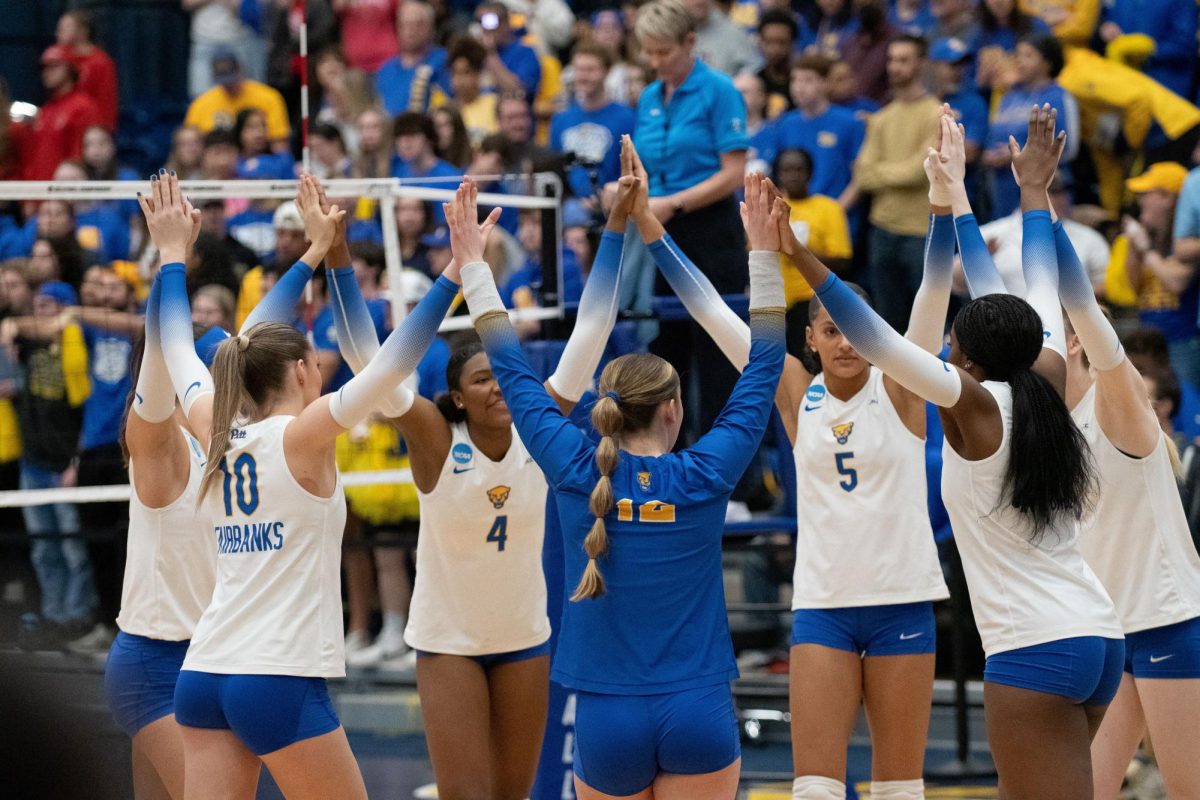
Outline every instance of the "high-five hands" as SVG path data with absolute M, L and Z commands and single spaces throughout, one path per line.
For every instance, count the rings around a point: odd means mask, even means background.
M 320 261 L 334 243 L 339 234 L 339 224 L 344 238 L 344 220 L 346 212 L 342 210 L 335 204 L 322 203 L 323 191 L 318 180 L 309 174 L 302 174 L 299 180 L 297 195 L 295 201 L 303 219 L 305 235 L 314 251 L 320 251 Z
M 200 214 L 182 194 L 176 173 L 160 169 L 158 173 L 151 176 L 149 194 L 138 193 L 137 200 L 147 221 L 148 230 L 155 245 L 159 251 L 161 263 L 185 262 L 191 248 L 199 234 L 200 226 Z
M 745 199 L 740 205 L 741 218 L 752 250 L 760 250 L 776 252 L 781 251 L 781 225 L 786 226 L 789 214 L 786 202 L 781 205 L 773 201 L 777 199 L 773 191 L 773 185 L 759 173 L 753 173 L 745 177 Z
M 1045 193 L 1053 178 L 1066 143 L 1066 130 L 1055 133 L 1057 110 L 1046 104 L 1041 107 L 1033 106 L 1029 120 L 1027 141 L 1024 147 L 1018 147 L 1015 137 L 1009 136 L 1008 148 L 1012 156 L 1012 170 L 1017 183 L 1023 190 L 1030 190 L 1037 194 Z
M 617 183 L 617 192 L 609 218 L 610 227 L 619 226 L 623 229 L 624 222 L 633 211 L 636 205 L 640 206 L 646 203 L 645 193 L 646 184 L 635 172 L 634 162 L 637 157 L 630 135 L 622 135 L 620 155 L 621 176 Z
M 446 278 L 461 285 L 461 267 L 466 264 L 484 260 L 484 253 L 488 238 L 498 221 L 501 209 L 495 208 L 482 223 L 478 223 L 478 211 L 477 202 L 478 188 L 474 180 L 467 177 L 459 187 L 453 200 L 443 206 L 450 232 L 453 260 L 443 273 Z
M 924 163 L 925 172 L 930 182 L 929 196 L 931 205 L 941 207 L 948 207 L 952 205 L 955 193 L 960 190 L 965 197 L 965 188 L 964 184 L 966 168 L 965 133 L 963 126 L 955 121 L 953 112 L 948 104 L 943 104 L 938 121 L 938 146 L 929 148 Z

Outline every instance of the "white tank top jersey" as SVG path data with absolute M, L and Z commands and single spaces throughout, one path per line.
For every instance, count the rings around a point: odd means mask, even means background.
M 1154 453 L 1144 458 L 1132 458 L 1115 447 L 1101 431 L 1095 415 L 1095 386 L 1091 387 L 1071 414 L 1090 444 L 1101 488 L 1095 506 L 1083 522 L 1080 543 L 1081 552 L 1112 598 L 1126 634 L 1180 622 L 1200 616 L 1200 562 L 1185 517 L 1164 433 Z
M 914 435 L 902 422 L 885 388 L 883 373 L 872 366 L 866 385 L 849 400 L 841 401 L 826 390 L 823 373 L 814 376 L 799 410 L 794 451 L 797 479 L 797 555 L 794 573 L 793 609 L 854 607 L 938 600 L 949 596 L 939 564 L 928 514 L 924 440 Z
M 167 641 L 182 641 L 190 639 L 198 621 L 212 598 L 216 569 L 216 553 L 205 511 L 198 506 L 198 494 L 205 463 L 205 455 L 199 443 L 181 427 L 180 434 L 186 439 L 190 471 L 186 487 L 175 500 L 160 508 L 149 508 L 138 499 L 133 460 L 129 465 L 130 480 L 135 489 L 130 498 L 127 555 L 118 625 L 126 633 Z
M 1006 383 L 987 381 L 983 385 L 997 401 L 1002 416 L 1003 436 L 999 450 L 988 458 L 970 462 L 958 455 L 948 443 L 944 445 L 942 492 L 960 552 L 977 625 L 986 656 L 1065 638 L 1088 636 L 1122 639 L 1122 630 L 1111 600 L 1079 551 L 1079 523 L 1069 517 L 1046 531 L 1036 546 L 1029 541 L 1030 524 L 1000 493 L 1011 447 L 1012 407 L 1011 387 Z
M 469 656 L 513 652 L 545 643 L 550 638 L 545 582 L 541 559 L 545 521 L 547 485 L 543 474 L 523 445 L 514 426 L 511 446 L 502 460 L 493 462 L 472 444 L 465 422 L 452 425 L 452 446 L 433 493 L 420 493 L 420 530 L 417 549 L 416 576 L 405 640 L 411 647 L 425 652 Z
M 217 552 L 217 579 L 212 602 L 202 615 L 182 669 L 224 674 L 259 674 L 313 677 L 341 677 L 345 673 L 340 566 L 346 507 L 340 476 L 330 498 L 320 498 L 303 489 L 289 470 L 284 456 L 284 431 L 293 416 L 274 416 L 232 430 L 229 449 L 204 501 L 213 530 Z

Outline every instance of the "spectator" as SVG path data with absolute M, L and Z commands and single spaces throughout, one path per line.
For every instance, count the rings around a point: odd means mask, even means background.
M 1142 326 L 1126 334 L 1122 339 L 1122 345 L 1138 372 L 1144 375 L 1171 370 L 1168 340 L 1159 328 Z M 1200 437 L 1200 389 L 1184 379 L 1179 379 L 1180 393 L 1180 408 L 1173 420 L 1173 427 L 1193 439 Z
M 391 121 L 380 108 L 369 108 L 360 113 L 356 121 L 358 152 L 355 156 L 352 171 L 353 176 L 359 178 L 377 178 L 386 177 L 391 174 L 392 162 L 395 157 L 393 149 L 394 138 L 392 134 Z
M 743 180 L 749 142 L 745 132 L 745 108 L 731 79 L 704 64 L 694 54 L 694 22 L 684 8 L 671 0 L 658 0 L 639 9 L 636 30 L 642 52 L 659 78 L 645 89 L 639 102 L 635 143 L 649 171 L 650 209 L 680 246 L 710 279 L 719 293 L 742 293 L 747 280 L 747 258 L 734 193 Z M 689 399 L 694 392 L 684 390 L 685 407 L 696 409 L 688 435 L 709 428 L 738 375 L 695 322 L 666 323 L 651 348 L 685 375 L 704 364 L 699 374 L 698 398 Z
M 1061 171 L 1055 177 L 1049 188 L 1049 196 L 1053 210 L 1061 221 L 1098 295 L 1102 295 L 1106 273 L 1110 258 L 1110 248 L 1106 238 L 1094 229 L 1072 219 L 1073 210 L 1069 185 Z M 995 266 L 1011 294 L 1025 297 L 1026 287 L 1022 266 L 1023 223 L 1021 210 L 1017 209 L 1010 215 L 983 225 L 980 231 L 992 255 Z
M 320 90 L 319 110 L 316 116 L 316 122 L 334 125 L 338 131 L 349 155 L 354 156 L 358 150 L 358 137 L 355 123 L 362 112 L 376 104 L 369 77 L 361 71 L 349 68 L 344 54 L 336 48 L 330 48 L 317 55 L 315 73 Z
M 933 66 L 933 87 L 935 95 L 952 107 L 956 121 L 964 127 L 964 142 L 967 170 L 965 184 L 977 216 L 986 219 L 986 205 L 977 202 L 980 191 L 979 161 L 988 135 L 988 107 L 979 93 L 967 78 L 967 69 L 971 56 L 970 48 L 958 38 L 938 39 L 931 45 L 929 58 Z
M 544 53 L 566 50 L 571 44 L 575 31 L 576 17 L 570 6 L 563 0 L 501 0 L 511 14 L 523 20 L 523 27 L 527 33 L 528 43 L 534 46 Z
M 405 269 L 411 269 L 426 275 L 432 275 L 428 255 L 428 247 L 421 243 L 422 238 L 431 232 L 434 228 L 431 211 L 431 205 L 417 198 L 396 198 L 395 213 L 400 248 L 401 262 Z M 374 265 L 377 246 L 365 243 L 356 251 L 361 254 L 365 264 Z
M 233 127 L 239 111 L 256 107 L 265 115 L 267 131 L 272 150 L 277 152 L 288 150 L 290 133 L 287 108 L 279 92 L 263 83 L 245 78 L 238 57 L 229 49 L 216 50 L 212 58 L 212 72 L 216 85 L 196 97 L 188 108 L 185 123 L 206 132 L 219 128 Z
M 454 107 L 445 106 L 431 110 L 431 117 L 434 123 L 437 139 L 435 145 L 435 154 L 441 159 L 461 170 L 465 170 L 471 162 L 473 155 L 471 141 L 462 117 Z
M 846 274 L 853 254 L 846 212 L 835 199 L 818 194 L 810 194 L 809 183 L 813 170 L 813 159 L 804 149 L 785 149 L 777 155 L 772 171 L 777 185 L 785 194 L 790 210 L 789 219 L 798 239 L 830 268 L 841 274 Z M 788 312 L 788 350 L 798 357 L 803 353 L 805 332 L 808 322 L 808 302 L 814 293 L 793 264 L 784 262 L 782 267 Z
M 96 254 L 100 261 L 108 262 L 124 260 L 129 257 L 131 244 L 130 237 L 130 219 L 128 207 L 120 201 L 77 201 L 71 205 L 71 212 L 74 219 L 74 236 L 83 250 Z M 70 160 L 59 165 L 54 177 L 56 181 L 84 182 L 88 178 L 82 163 Z M 96 129 L 106 136 L 107 132 L 100 128 Z
M 901 34 L 900 30 L 891 26 L 887 18 L 883 0 L 858 0 L 858 28 L 846 37 L 842 49 L 842 57 L 857 80 L 857 96 L 865 97 L 876 103 L 884 103 L 888 98 L 888 84 L 886 68 L 888 44 Z
M 976 82 L 978 86 L 1003 91 L 1012 81 L 1008 76 L 1012 70 L 1012 59 L 1019 40 L 1034 34 L 1050 34 L 1050 28 L 1039 18 L 1020 11 L 1017 0 L 985 0 L 979 6 L 980 32 L 975 42 L 976 56 Z
M 997 216 L 1007 215 L 1019 206 L 1019 189 L 1013 176 L 1008 141 L 1012 136 L 1022 147 L 1026 141 L 1030 107 L 1047 103 L 1058 111 L 1058 126 L 1067 132 L 1066 148 L 1062 158 L 1066 165 L 1078 154 L 1080 136 L 1078 108 L 1073 97 L 1055 80 L 1065 65 L 1062 47 L 1053 36 L 1034 34 L 1024 38 L 1018 43 L 1014 62 L 1017 81 L 1004 95 L 991 117 L 986 148 L 983 158 L 991 185 L 992 213 Z
M 198 289 L 192 296 L 192 324 L 205 329 L 217 327 L 228 332 L 235 330 L 235 315 L 236 299 L 233 292 L 225 286 L 217 284 L 207 284 Z
M 551 122 L 549 146 L 552 150 L 574 154 L 580 163 L 569 171 L 570 188 L 578 197 L 589 198 L 595 194 L 598 187 L 617 179 L 620 172 L 619 151 L 621 135 L 634 133 L 637 115 L 628 107 L 612 101 L 606 93 L 607 75 L 611 65 L 607 51 L 595 45 L 583 43 L 576 46 L 571 61 L 574 78 L 574 101 L 567 109 L 554 116 Z M 589 167 L 594 171 L 596 184 L 589 176 Z
M 505 92 L 523 92 L 528 99 L 537 96 L 542 77 L 541 61 L 534 50 L 518 41 L 512 29 L 509 10 L 503 3 L 490 0 L 479 5 L 474 16 L 480 27 L 480 40 L 485 50 L 485 68 L 496 89 Z
M 872 196 L 868 250 L 870 293 L 881 316 L 897 330 L 904 330 L 923 273 L 924 243 L 928 220 L 927 183 L 922 163 L 936 136 L 939 101 L 928 93 L 923 81 L 927 51 L 925 41 L 917 37 L 900 37 L 889 46 L 888 71 L 893 100 L 868 120 L 865 139 L 854 167 L 854 179 L 859 189 Z
M 912 36 L 928 37 L 936 24 L 936 20 L 930 10 L 929 5 L 929 0 L 895 0 L 889 12 L 889 22 L 903 33 Z
M 811 54 L 799 58 L 792 69 L 791 96 L 796 108 L 782 116 L 759 137 L 759 157 L 772 163 L 780 151 L 787 149 L 803 149 L 813 157 L 813 171 L 809 188 L 811 193 L 837 198 L 846 209 L 853 205 L 857 192 L 853 184 L 853 165 L 863 143 L 865 127 L 850 110 L 832 105 L 829 100 L 829 80 L 831 62 L 823 56 Z
M 336 46 L 338 39 L 337 21 L 329 0 L 278 0 L 263 5 L 265 16 L 264 32 L 268 48 L 267 75 L 266 83 L 283 95 L 293 131 L 300 128 L 300 99 L 303 61 L 299 58 L 300 30 L 302 23 L 307 29 L 307 45 L 310 53 L 318 53 Z M 308 81 L 313 84 L 313 74 L 309 63 Z
M 201 158 L 201 177 L 206 180 L 231 180 L 236 176 L 239 156 L 239 147 L 238 140 L 230 129 L 219 128 L 204 134 Z
M 286 149 L 273 151 L 268 136 L 267 116 L 259 108 L 246 108 L 238 111 L 233 128 L 233 133 L 239 147 L 239 154 L 236 171 L 237 177 L 244 179 L 260 179 L 289 180 L 295 177 L 295 162 L 290 152 Z
M 541 214 L 535 209 L 524 209 L 520 212 L 517 239 L 521 248 L 523 263 L 510 273 L 500 286 L 501 295 L 507 308 L 527 309 L 539 306 L 539 293 L 543 284 L 543 271 L 542 256 L 543 232 Z M 577 303 L 582 293 L 582 272 L 575 252 L 559 243 L 559 254 L 561 261 L 563 282 L 558 293 L 566 303 Z M 539 332 L 540 326 L 536 319 L 518 324 L 517 331 L 522 338 L 530 338 Z
M 329 123 L 320 122 L 312 127 L 310 134 L 311 164 L 310 172 L 322 180 L 346 178 L 350 176 L 352 165 L 341 133 L 337 126 Z
M 1194 75 L 1197 65 L 1197 38 L 1198 16 L 1197 4 L 1191 0 L 1158 0 L 1152 3 L 1141 0 L 1109 0 L 1102 4 L 1099 31 L 1099 39 L 1109 46 L 1110 52 L 1127 36 L 1140 34 L 1151 38 L 1152 52 L 1142 66 L 1146 74 L 1175 93 L 1185 97 L 1192 97 Z
M 84 267 L 84 254 L 73 234 L 58 236 L 38 235 L 31 248 L 29 262 L 30 275 L 35 286 L 50 281 L 66 282 L 73 287 L 80 286 Z
M 27 316 L 32 310 L 33 291 L 30 281 L 28 262 L 24 259 L 11 259 L 0 263 L 0 321 L 9 317 Z
M 78 71 L 67 48 L 54 44 L 45 50 L 41 55 L 42 81 L 47 97 L 32 125 L 30 136 L 31 145 L 25 154 L 25 163 L 22 177 L 26 180 L 50 180 L 59 164 L 66 159 L 77 159 L 81 156 L 84 132 L 93 125 L 101 124 L 102 114 L 92 98 L 78 87 Z
M 932 39 L 947 38 L 957 38 L 967 42 L 974 41 L 980 33 L 973 0 L 930 0 L 930 9 L 936 23 L 929 34 Z
M 138 180 L 139 176 L 130 168 L 119 165 L 117 158 L 116 145 L 111 133 L 107 129 L 97 125 L 85 130 L 82 152 L 83 166 L 86 172 L 86 179 L 101 181 L 125 181 Z M 101 201 L 96 204 L 112 209 L 127 223 L 141 216 L 135 199 L 127 200 Z
M 831 60 L 840 60 L 846 40 L 857 28 L 857 23 L 850 0 L 816 0 L 817 14 L 817 22 L 814 41 L 802 42 L 805 52 L 822 55 Z
M 393 127 L 395 138 L 396 157 L 392 169 L 392 175 L 414 185 L 435 188 L 453 188 L 453 184 L 444 179 L 458 177 L 462 174 L 460 170 L 438 158 L 434 152 L 436 133 L 430 116 L 415 112 L 404 112 L 395 119 Z M 436 204 L 434 216 L 437 224 L 444 224 L 444 211 Z
M 91 15 L 82 9 L 66 12 L 59 20 L 56 27 L 56 44 L 69 50 L 79 75 L 78 89 L 93 99 L 100 115 L 99 123 L 110 132 L 116 129 L 118 106 L 116 67 L 112 59 L 93 42 L 94 29 Z
M 29 138 L 31 134 L 29 127 L 23 122 L 12 119 L 11 113 L 0 113 L 0 180 L 14 180 L 19 179 L 31 143 Z M 10 109 L 12 103 L 7 84 L 0 75 L 0 109 Z
M 213 68 L 217 54 L 231 53 L 248 71 L 248 78 L 261 82 L 265 77 L 265 51 L 253 24 L 256 20 L 244 19 L 241 12 L 246 5 L 232 0 L 182 0 L 182 9 L 192 13 L 189 70 L 189 95 L 195 99 L 210 89 L 217 80 Z M 210 129 L 200 125 L 204 131 Z
M 399 53 L 385 61 L 375 76 L 376 88 L 384 108 L 391 117 L 405 111 L 425 112 L 430 106 L 434 87 L 450 90 L 450 77 L 447 71 L 447 51 L 434 44 L 435 11 L 432 6 L 422 0 L 407 0 L 402 3 L 397 17 Z
M 827 82 L 827 92 L 829 101 L 835 105 L 853 112 L 854 116 L 864 126 L 868 116 L 879 110 L 879 104 L 858 94 L 858 80 L 850 66 L 844 61 L 832 62 L 829 68 Z
M 453 94 L 455 105 L 461 116 L 473 144 L 478 146 L 484 137 L 498 131 L 497 108 L 497 94 L 483 92 L 483 75 L 488 56 L 486 49 L 478 42 L 469 38 L 462 38 L 451 45 L 448 57 L 450 87 Z
M 711 67 L 732 76 L 757 66 L 760 60 L 755 50 L 753 42 L 746 32 L 732 22 L 724 11 L 716 6 L 715 0 L 684 0 L 685 5 L 695 24 L 696 40 L 695 51 L 698 57 Z
M 607 94 L 612 101 L 632 106 L 637 100 L 638 95 L 631 95 L 627 92 L 626 75 L 630 60 L 629 55 L 629 39 L 621 12 L 617 9 L 604 9 L 594 13 L 591 18 L 591 43 L 605 51 L 611 66 L 606 77 L 605 86 Z
M 223 212 L 223 205 L 218 199 L 203 202 L 201 230 L 187 265 L 187 283 L 189 292 L 194 292 L 205 285 L 221 285 L 235 295 L 245 275 L 258 261 L 258 255 L 228 234 Z
M 768 100 L 764 84 L 757 74 L 750 72 L 742 72 L 734 78 L 734 84 L 743 98 L 743 103 L 746 109 L 746 132 L 753 142 L 754 138 L 764 129 L 767 123 L 766 117 Z M 751 163 L 748 167 L 748 172 L 763 171 Z
M 181 180 L 192 180 L 201 178 L 204 147 L 204 134 L 197 128 L 187 125 L 179 125 L 172 134 L 171 150 L 165 166 L 170 171 L 175 171 Z
M 758 42 L 764 65 L 757 73 L 763 82 L 768 96 L 767 115 L 769 119 L 774 119 L 794 106 L 790 97 L 790 67 L 798 33 L 798 25 L 794 16 L 786 11 L 774 9 L 763 13 L 759 21 Z
M 1200 309 L 1200 288 L 1195 267 L 1171 256 L 1175 207 L 1187 174 L 1181 165 L 1162 162 L 1154 165 L 1143 174 L 1126 182 L 1127 189 L 1136 196 L 1140 210 L 1137 220 L 1126 217 L 1123 227 L 1124 233 L 1114 242 L 1113 259 L 1123 259 L 1129 282 L 1137 293 L 1140 323 L 1160 329 L 1167 338 L 1171 366 L 1183 380 L 1193 385 L 1200 383 L 1200 335 L 1197 330 L 1197 313 Z
M 628 97 L 639 99 L 647 86 L 650 84 L 652 76 L 648 66 L 640 62 L 632 62 L 627 65 L 626 76 L 626 93 Z
M 332 6 L 339 19 L 342 51 L 348 55 L 350 64 L 354 69 L 373 74 L 386 62 L 400 53 L 400 44 L 397 32 L 397 20 L 401 4 L 400 0 L 333 0 Z
M 1101 4 L 1098 0 L 1020 0 L 1020 7 L 1023 12 L 1039 18 L 1052 29 L 1054 36 L 1065 46 L 1087 47 L 1096 30 Z
M 46 489 L 75 484 L 74 458 L 82 425 L 82 406 L 89 393 L 87 348 L 79 324 L 61 322 L 62 311 L 79 303 L 74 289 L 60 281 L 47 281 L 40 286 L 33 299 L 33 317 L 7 319 L 0 326 L 0 342 L 14 350 L 27 377 L 17 403 L 23 449 L 20 482 L 21 489 Z M 78 535 L 81 531 L 78 509 L 73 503 L 26 506 L 23 510 L 26 530 L 36 537 L 31 543 L 31 558 L 41 592 L 41 616 L 46 624 L 57 630 L 58 636 L 76 641 L 97 631 L 90 625 L 98 603 L 87 545 Z
M 286 201 L 276 208 L 272 217 L 272 252 L 262 261 L 262 266 L 249 270 L 244 276 L 238 296 L 237 325 L 239 329 L 245 319 L 273 284 L 275 278 L 287 271 L 305 252 L 308 244 L 305 237 L 303 219 L 294 201 Z M 265 267 L 274 267 L 274 272 L 270 282 L 264 278 Z
M 1175 430 L 1174 419 L 1181 407 L 1181 388 L 1177 377 L 1171 368 L 1141 373 L 1149 401 L 1159 422 L 1160 428 L 1171 440 L 1181 454 L 1192 442 L 1183 432 Z

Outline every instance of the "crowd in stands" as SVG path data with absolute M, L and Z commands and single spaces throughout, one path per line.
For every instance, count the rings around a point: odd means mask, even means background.
M 863 283 L 883 317 L 902 330 L 921 279 L 928 209 L 922 160 L 936 135 L 938 108 L 947 101 L 965 128 L 972 203 L 1004 279 L 1020 293 L 1021 228 L 1008 141 L 1022 142 L 1032 104 L 1054 105 L 1068 137 L 1063 169 L 1051 190 L 1053 205 L 1145 373 L 1148 391 L 1183 452 L 1189 514 L 1200 527 L 1200 464 L 1193 457 L 1200 426 L 1200 174 L 1197 25 L 1195 0 L 685 0 L 648 19 L 642 2 L 539 0 L 181 0 L 190 17 L 189 108 L 172 136 L 168 167 L 184 179 L 291 179 L 301 170 L 300 88 L 306 71 L 311 92 L 310 171 L 322 179 L 395 177 L 419 186 L 453 187 L 462 174 L 476 175 L 484 192 L 528 194 L 531 172 L 556 171 L 566 179 L 559 298 L 542 293 L 543 230 L 538 213 L 505 210 L 490 255 L 506 301 L 518 307 L 577 299 L 589 271 L 622 135 L 632 133 L 649 170 L 652 210 L 722 294 L 741 294 L 746 286 L 746 252 L 735 200 L 745 171 L 767 172 L 788 197 L 797 236 L 840 275 Z M 128 386 L 128 364 L 156 259 L 135 202 L 106 200 L 18 202 L 0 210 L 0 489 L 119 483 L 122 456 L 116 442 Z M 96 40 L 88 13 L 65 13 L 39 62 L 46 100 L 33 119 L 0 116 L 0 180 L 131 180 L 139 177 L 120 163 L 114 142 L 118 104 L 115 66 Z M 188 279 L 196 324 L 233 329 L 307 245 L 295 204 L 232 197 L 201 202 L 202 224 Z M 354 262 L 381 335 L 392 325 L 388 301 L 414 303 L 450 260 L 441 205 L 406 199 L 395 204 L 405 282 L 387 287 L 378 204 L 350 197 Z M 735 374 L 694 322 L 654 322 L 644 313 L 630 338 L 696 374 L 685 385 L 693 437 L 722 406 Z M 84 544 L 77 540 L 38 539 L 32 555 L 49 619 L 80 635 L 112 609 L 102 609 Z M 669 293 L 642 247 L 627 241 L 626 311 L 653 312 L 655 295 Z M 297 309 L 297 324 L 314 330 L 329 383 L 346 380 L 318 283 L 314 308 Z M 786 264 L 790 349 L 802 355 L 809 286 Z M 72 506 L 27 509 L 24 522 L 30 532 L 72 533 L 81 527 Z M 374 428 L 355 435 L 391 453 L 387 464 L 403 464 L 403 445 Z M 422 392 L 445 388 L 435 363 L 422 374 Z M 306 22 L 310 58 L 299 58 L 300 27 Z M 350 633 L 364 629 L 363 612 L 351 618 Z M 415 496 L 392 503 L 415 513 Z

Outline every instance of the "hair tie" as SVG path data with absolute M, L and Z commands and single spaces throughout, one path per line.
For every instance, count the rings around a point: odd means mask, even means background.
M 242 352 L 246 350 L 250 344 L 250 336 L 243 334 L 239 334 L 236 338 L 239 352 Z
M 611 390 L 603 393 L 603 397 L 609 398 L 613 400 L 617 405 L 620 405 L 621 401 L 620 395 L 615 390 Z

